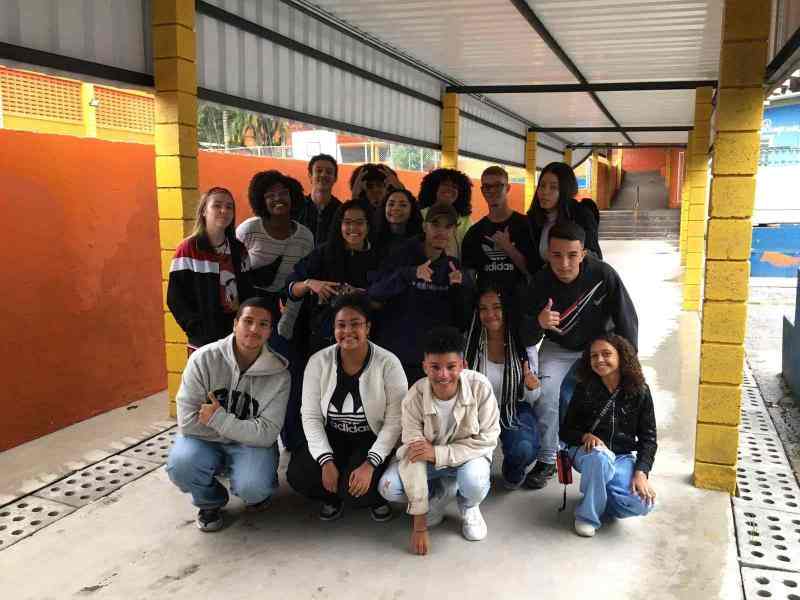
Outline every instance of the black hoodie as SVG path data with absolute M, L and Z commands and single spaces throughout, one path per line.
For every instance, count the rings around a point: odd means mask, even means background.
M 571 283 L 562 283 L 548 266 L 537 272 L 531 283 L 522 293 L 519 304 L 521 313 L 520 336 L 525 347 L 539 343 L 543 335 L 566 350 L 581 351 L 596 337 L 604 333 L 613 332 L 626 338 L 636 348 L 638 344 L 638 320 L 635 308 L 625 287 L 616 271 L 608 264 L 587 254 L 582 262 L 578 277 Z M 552 310 L 561 313 L 560 334 L 553 330 L 543 330 L 538 323 L 538 315 L 546 305 L 549 299 L 553 300 Z

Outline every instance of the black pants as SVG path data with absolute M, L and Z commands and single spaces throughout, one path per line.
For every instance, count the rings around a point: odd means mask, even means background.
M 387 503 L 377 491 L 378 483 L 390 459 L 390 456 L 379 466 L 374 469 L 371 484 L 366 494 L 357 498 L 348 493 L 350 474 L 365 462 L 367 454 L 375 439 L 373 434 L 348 435 L 327 430 L 328 436 L 334 455 L 334 462 L 339 472 L 338 489 L 336 495 L 329 492 L 322 486 L 322 469 L 311 455 L 306 444 L 292 453 L 287 472 L 287 479 L 292 488 L 298 493 L 311 499 L 333 504 L 343 501 L 348 505 L 357 508 L 377 506 Z

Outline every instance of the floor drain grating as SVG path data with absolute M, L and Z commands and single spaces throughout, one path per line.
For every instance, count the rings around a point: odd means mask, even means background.
M 763 598 L 771 598 L 775 600 L 800 600 L 800 578 L 797 574 L 780 571 L 743 567 L 741 571 L 746 597 L 750 599 Z
M 741 412 L 740 427 L 740 431 L 750 433 L 755 433 L 777 435 L 774 425 L 766 410 L 749 410 Z
M 737 544 L 739 548 L 740 561 L 743 565 L 795 571 L 800 570 L 800 515 L 758 507 L 739 504 L 734 498 L 734 515 L 737 531 Z
M 740 465 L 737 469 L 737 477 L 738 497 L 733 501 L 741 506 L 752 504 L 783 511 L 800 513 L 800 490 L 790 467 L 782 467 L 774 465 L 767 469 L 763 469 L 749 465 L 747 469 Z
M 157 463 L 116 455 L 76 472 L 69 476 L 58 481 L 39 491 L 35 495 L 78 507 L 84 506 L 97 499 L 106 495 L 145 474 L 160 467 Z
M 741 411 L 750 411 L 754 410 L 759 411 L 767 411 L 760 392 L 756 389 L 749 389 L 743 387 L 741 395 Z
M 71 513 L 75 511 L 74 507 L 44 499 L 31 496 L 27 496 L 16 500 L 12 503 L 0 508 L 0 551 Z
M 175 427 L 156 436 L 121 453 L 122 457 L 123 456 L 145 460 L 161 464 L 165 463 L 177 433 L 177 428 Z
M 763 434 L 755 434 L 747 432 L 740 432 L 738 454 L 738 461 L 758 465 L 770 464 L 784 466 L 788 466 L 788 461 L 786 457 L 781 444 L 777 437 Z

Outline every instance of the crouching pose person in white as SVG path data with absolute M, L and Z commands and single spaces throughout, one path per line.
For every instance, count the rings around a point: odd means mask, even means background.
M 192 495 L 193 504 L 199 509 L 196 522 L 201 531 L 217 531 L 223 524 L 221 509 L 229 500 L 229 492 L 215 477 L 225 471 L 229 472 L 231 492 L 242 499 L 249 509 L 265 508 L 277 486 L 278 451 L 276 441 L 284 420 L 290 389 L 290 378 L 287 360 L 265 345 L 271 333 L 273 321 L 269 302 L 263 298 L 252 298 L 240 304 L 231 336 L 197 349 L 189 358 L 176 399 L 179 431 L 167 462 L 166 472 L 178 488 Z
M 401 403 L 408 390 L 407 381 L 399 359 L 390 352 L 370 342 L 369 335 L 371 325 L 369 300 L 363 292 L 338 296 L 331 308 L 336 343 L 315 353 L 309 360 L 304 375 L 301 414 L 307 444 L 293 452 L 287 473 L 288 482 L 302 496 L 321 501 L 320 519 L 328 521 L 341 517 L 345 502 L 352 507 L 369 507 L 372 519 L 379 522 L 392 518 L 391 508 L 377 491 L 378 483 L 400 437 Z
M 647 515 L 653 507 L 656 495 L 649 481 L 657 447 L 657 436 L 653 402 L 633 346 L 623 337 L 613 334 L 604 334 L 593 341 L 583 354 L 577 368 L 578 382 L 560 432 L 560 437 L 570 447 L 569 455 L 581 476 L 580 491 L 584 494 L 575 511 L 575 531 L 579 536 L 592 537 L 604 518 L 622 518 Z
M 429 543 L 427 529 L 442 522 L 446 505 L 456 496 L 463 522 L 462 535 L 470 541 L 482 540 L 487 534 L 487 527 L 478 507 L 489 491 L 491 459 L 500 433 L 498 405 L 490 382 L 483 374 L 466 369 L 463 353 L 463 335 L 454 327 L 438 327 L 430 331 L 424 346 L 423 370 L 428 376 L 416 382 L 409 390 L 402 405 L 402 445 L 397 454 L 399 460 L 388 467 L 379 485 L 380 492 L 388 501 L 408 503 L 407 511 L 412 517 L 411 551 L 417 554 L 427 554 Z

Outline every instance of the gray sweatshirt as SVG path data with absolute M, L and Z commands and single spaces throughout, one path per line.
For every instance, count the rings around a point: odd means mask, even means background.
M 233 350 L 234 338 L 233 333 L 226 338 L 202 347 L 192 354 L 184 371 L 176 399 L 180 434 L 220 443 L 239 443 L 250 446 L 269 447 L 275 444 L 284 421 L 290 390 L 290 376 L 286 359 L 265 346 L 260 355 L 244 374 L 240 372 Z M 198 421 L 198 412 L 202 404 L 208 402 L 207 394 L 212 391 L 222 406 L 213 415 L 207 427 Z

